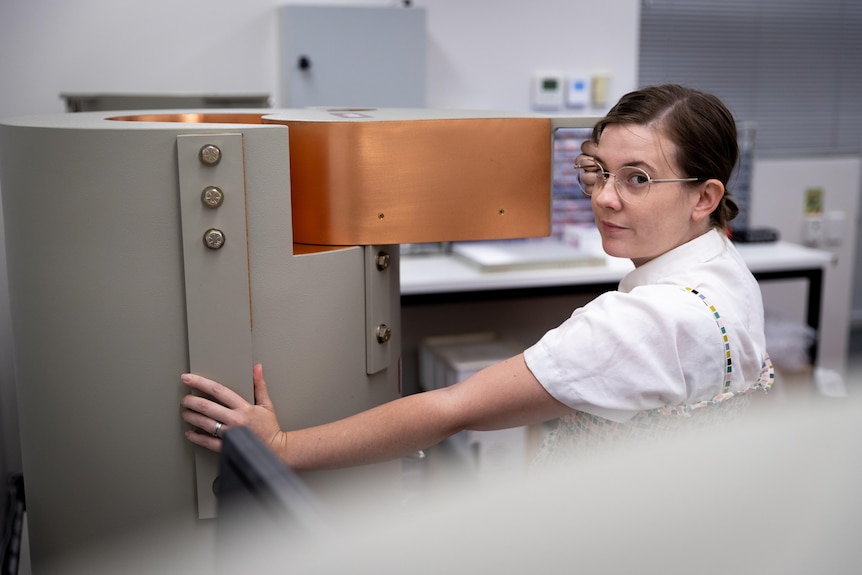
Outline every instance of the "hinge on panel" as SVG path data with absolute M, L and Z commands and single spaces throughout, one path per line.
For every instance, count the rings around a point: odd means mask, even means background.
M 391 246 L 371 246 L 364 246 L 365 254 L 366 355 L 366 371 L 369 375 L 377 373 L 389 367 L 391 360 L 392 337 L 398 337 L 398 334 L 393 334 L 393 320 L 391 316 L 392 278 L 393 258 L 398 257 Z

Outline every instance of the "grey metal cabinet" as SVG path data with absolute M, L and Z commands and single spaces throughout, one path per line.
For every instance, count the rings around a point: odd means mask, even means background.
M 422 7 L 316 6 L 286 5 L 279 8 L 279 47 L 280 105 L 293 108 L 314 106 L 415 108 L 426 106 L 426 13 Z

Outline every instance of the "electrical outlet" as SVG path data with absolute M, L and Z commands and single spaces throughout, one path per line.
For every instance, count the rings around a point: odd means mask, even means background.
M 804 218 L 803 241 L 806 245 L 813 246 L 817 246 L 822 242 L 823 236 L 823 217 L 819 215 L 809 215 Z

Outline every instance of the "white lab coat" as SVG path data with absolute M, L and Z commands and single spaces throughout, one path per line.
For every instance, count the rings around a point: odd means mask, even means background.
M 713 230 L 635 269 L 622 280 L 617 291 L 606 293 L 573 312 L 572 316 L 524 352 L 527 364 L 534 375 L 553 397 L 574 409 L 617 422 L 625 421 L 642 411 L 668 406 L 688 405 L 713 398 L 722 392 L 726 378 L 729 392 L 737 392 L 757 384 L 767 357 L 765 346 L 763 306 L 760 288 L 732 243 L 717 230 Z M 684 288 L 693 288 L 702 298 Z M 728 350 L 731 368 L 728 376 Z

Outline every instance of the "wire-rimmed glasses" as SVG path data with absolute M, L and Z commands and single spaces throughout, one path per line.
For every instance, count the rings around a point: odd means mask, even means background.
M 574 166 L 577 182 L 581 190 L 586 196 L 590 196 L 605 185 L 610 177 L 614 176 L 614 186 L 617 193 L 622 200 L 629 203 L 637 203 L 643 200 L 648 194 L 652 184 L 679 182 L 688 182 L 703 181 L 707 179 L 698 177 L 669 179 L 652 179 L 647 172 L 640 168 L 632 166 L 623 166 L 615 173 L 609 172 L 595 159 L 582 157 L 581 161 Z

